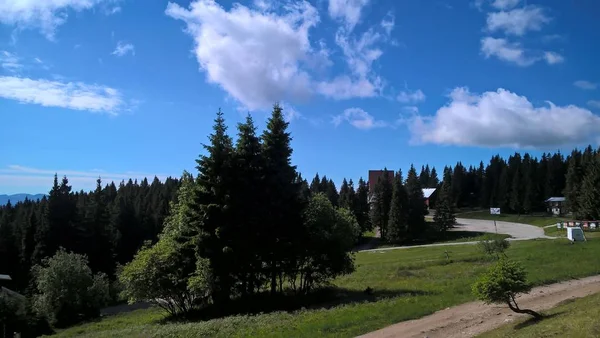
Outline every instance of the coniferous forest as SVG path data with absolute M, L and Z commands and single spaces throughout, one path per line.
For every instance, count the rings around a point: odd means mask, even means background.
M 566 195 L 569 208 L 577 218 L 600 219 L 600 156 L 591 146 L 582 151 L 576 150 L 566 157 L 560 153 L 544 154 L 539 158 L 517 153 L 506 159 L 496 155 L 485 165 L 465 167 L 459 162 L 453 167 L 445 167 L 439 178 L 435 167 L 423 166 L 419 174 L 413 165 L 404 177 L 401 171 L 390 172 L 392 180 L 380 180 L 370 189 L 366 180 L 344 179 L 339 190 L 332 180 L 318 174 L 309 182 L 303 178 L 292 163 L 291 137 L 280 106 L 276 105 L 264 131 L 260 136 L 251 117 L 238 125 L 235 140 L 228 133 L 223 114 L 218 112 L 209 140 L 197 160 L 197 174 L 184 172 L 181 178 L 158 179 L 104 184 L 99 178 L 95 191 L 72 191 L 68 178 L 56 176 L 47 198 L 0 206 L 0 274 L 9 274 L 13 279 L 11 287 L 27 297 L 26 304 L 14 305 L 0 298 L 0 307 L 19 309 L 0 313 L 4 322 L 12 320 L 20 327 L 33 327 L 32 322 L 44 321 L 57 328 L 98 315 L 100 308 L 123 300 L 153 302 L 175 316 L 206 308 L 217 309 L 222 312 L 234 302 L 252 300 L 244 304 L 267 304 L 251 301 L 259 297 L 303 296 L 325 285 L 334 278 L 354 271 L 352 251 L 364 233 L 377 228 L 385 241 L 405 243 L 445 231 L 454 224 L 456 209 L 499 207 L 505 212 L 528 213 L 545 211 L 544 199 Z M 434 223 L 425 222 L 426 209 L 422 188 L 437 188 Z M 82 296 L 75 299 L 52 289 L 57 286 L 82 290 L 89 299 Z

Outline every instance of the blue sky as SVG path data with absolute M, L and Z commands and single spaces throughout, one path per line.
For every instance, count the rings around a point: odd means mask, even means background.
M 487 162 L 493 154 L 507 155 L 515 151 L 568 151 L 577 145 L 597 144 L 600 133 L 600 66 L 600 3 L 590 0 L 385 1 L 381 0 L 245 1 L 236 4 L 229 1 L 48 0 L 44 1 L 0 0 L 0 193 L 48 192 L 54 172 L 68 176 L 75 189 L 92 189 L 99 175 L 106 181 L 127 178 L 179 176 L 184 169 L 192 171 L 219 107 L 224 111 L 231 133 L 249 111 L 262 130 L 273 102 L 281 101 L 290 123 L 294 149 L 293 161 L 308 179 L 318 172 L 334 179 L 366 177 L 369 169 L 408 169 L 410 164 L 443 166 L 461 161 L 466 165 Z

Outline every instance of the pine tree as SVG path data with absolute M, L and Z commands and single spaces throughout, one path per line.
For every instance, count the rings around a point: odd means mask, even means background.
M 509 191 L 510 183 L 508 175 L 508 168 L 504 165 L 501 172 L 497 186 L 498 186 L 496 195 L 497 207 L 499 207 L 503 210 L 508 210 L 509 204 Z
M 349 192 L 350 190 L 348 182 L 344 177 L 340 190 L 339 197 L 339 206 L 343 208 L 352 209 L 353 200 L 352 199 Z
M 521 194 L 522 186 L 522 180 L 520 168 L 516 168 L 514 174 L 513 173 L 511 192 L 509 202 L 510 200 L 510 207 L 513 212 L 520 214 L 522 210 L 522 192 Z
M 379 227 L 380 234 L 382 239 L 387 240 L 387 227 L 389 219 L 390 206 L 392 197 L 393 190 L 392 183 L 389 178 L 391 173 L 385 167 L 382 176 L 376 185 L 380 186 L 374 190 L 376 190 L 375 201 L 374 201 L 377 206 L 376 211 L 377 215 L 374 218 L 378 221 L 373 221 L 374 226 Z
M 431 170 L 429 182 L 427 184 L 428 187 L 433 188 L 437 188 L 440 183 L 439 180 L 436 169 L 434 166 Z
M 327 187 L 326 194 L 328 198 L 334 207 L 338 207 L 339 205 L 339 194 L 337 189 L 333 181 L 334 180 L 329 179 L 327 183 Z
M 86 251 L 89 259 L 89 263 L 94 272 L 104 272 L 110 276 L 113 274 L 115 266 L 115 255 L 116 237 L 114 232 L 110 225 L 108 206 L 103 192 L 100 178 L 98 178 L 96 189 L 93 193 L 91 202 L 85 209 L 85 219 L 86 229 L 85 233 Z
M 419 180 L 422 187 L 427 188 L 431 179 L 431 174 L 430 169 L 428 165 L 424 166 L 422 166 L 421 171 L 419 176 Z
M 422 238 L 427 231 L 425 221 L 426 209 L 423 192 L 414 166 L 411 165 L 406 182 L 406 188 L 408 195 L 408 208 L 407 212 L 408 232 L 409 238 L 413 240 Z
M 311 182 L 310 186 L 310 190 L 313 195 L 318 193 L 323 191 L 320 190 L 320 184 L 321 180 L 318 173 L 317 173 Z
M 451 180 L 451 176 L 448 172 L 444 175 L 444 179 L 436 200 L 436 212 L 434 216 L 434 220 L 435 226 L 437 231 L 445 231 L 454 226 L 456 222 L 455 212 L 453 206 L 451 199 L 452 192 L 451 189 L 452 184 Z
M 370 204 L 370 222 L 374 228 L 379 230 L 380 236 L 383 239 L 385 239 L 385 227 L 388 225 L 383 222 L 386 222 L 386 215 L 384 203 L 384 196 L 383 179 L 379 177 L 370 194 L 371 201 Z
M 587 173 L 582 181 L 578 203 L 579 203 L 579 207 L 578 216 L 584 219 L 588 219 L 595 220 L 600 219 L 600 189 L 597 188 L 600 187 L 600 156 L 596 155 L 594 159 L 589 163 L 589 167 L 587 169 Z
M 576 217 L 579 216 L 579 199 L 581 184 L 584 177 L 583 173 L 581 153 L 575 149 L 571 154 L 568 160 L 568 168 L 566 176 L 566 185 L 563 193 L 565 197 L 565 207 L 572 212 Z
M 230 240 L 233 235 L 232 217 L 230 201 L 234 175 L 232 168 L 233 164 L 233 147 L 231 138 L 227 134 L 227 129 L 222 113 L 219 109 L 213 128 L 213 132 L 209 137 L 210 143 L 204 147 L 208 154 L 202 155 L 196 160 L 197 164 L 198 175 L 196 183 L 198 187 L 192 205 L 187 206 L 190 212 L 189 216 L 192 226 L 196 229 L 197 235 L 194 241 L 198 257 L 207 259 L 214 279 L 213 300 L 217 305 L 229 301 L 233 282 L 230 273 L 232 262 Z
M 371 222 L 369 211 L 370 210 L 369 201 L 369 188 L 367 183 L 361 177 L 358 183 L 358 187 L 356 193 L 355 212 L 355 216 L 361 230 L 361 234 L 364 234 L 365 232 L 373 230 L 373 225 Z
M 388 230 L 388 241 L 398 243 L 406 240 L 408 236 L 407 211 L 408 209 L 408 199 L 407 192 L 403 184 L 402 172 L 399 169 L 394 178 L 393 187 L 393 191 L 390 210 L 390 214 L 387 228 Z
M 291 144 L 291 137 L 287 129 L 289 124 L 285 120 L 280 105 L 275 105 L 271 116 L 268 121 L 267 126 L 262 136 L 262 152 L 265 163 L 264 177 L 266 178 L 264 189 L 268 197 L 264 207 L 269 211 L 263 221 L 266 227 L 266 240 L 260 243 L 263 256 L 262 261 L 266 263 L 266 268 L 270 279 L 271 293 L 277 292 L 277 282 L 279 277 L 279 290 L 283 288 L 282 281 L 284 264 L 294 259 L 298 250 L 303 250 L 303 246 L 308 244 L 297 240 L 303 237 L 302 211 L 304 207 L 298 197 L 298 187 L 294 180 L 296 176 L 296 167 L 291 164 L 292 149 Z

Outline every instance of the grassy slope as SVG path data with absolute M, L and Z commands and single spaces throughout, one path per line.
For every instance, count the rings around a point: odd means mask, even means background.
M 489 210 L 482 210 L 484 211 L 468 212 L 457 214 L 457 218 L 479 219 L 488 220 L 493 220 L 509 222 L 522 223 L 528 224 L 536 226 L 545 226 L 550 225 L 562 220 L 567 220 L 567 218 L 548 216 L 520 215 L 512 214 L 490 215 Z
M 282 312 L 250 316 L 238 316 L 199 322 L 158 324 L 162 315 L 155 308 L 107 318 L 99 322 L 86 324 L 62 331 L 60 337 L 142 337 L 201 337 L 205 336 L 228 337 L 254 336 L 269 337 L 313 337 L 317 336 L 338 337 L 348 337 L 378 329 L 397 322 L 423 316 L 444 308 L 473 300 L 470 290 L 470 285 L 489 263 L 481 259 L 477 246 L 434 247 L 359 253 L 356 258 L 356 273 L 335 280 L 335 284 L 347 293 L 337 306 L 329 307 L 323 306 L 291 313 Z M 513 243 L 508 252 L 509 256 L 522 262 L 529 272 L 530 280 L 536 285 L 600 273 L 600 264 L 596 261 L 600 251 L 600 240 L 591 240 L 584 244 L 571 245 L 565 240 L 537 240 Z M 368 287 L 374 288 L 375 295 L 368 297 L 361 292 Z M 452 263 L 445 262 L 445 250 L 450 251 Z
M 600 317 L 600 307 L 596 306 L 600 303 L 600 294 L 597 294 L 579 299 L 566 301 L 561 305 L 544 313 L 549 317 L 538 322 L 529 319 L 505 325 L 497 329 L 478 336 L 484 338 L 501 338 L 505 337 L 522 338 L 553 337 L 600 337 L 600 322 L 596 319 Z

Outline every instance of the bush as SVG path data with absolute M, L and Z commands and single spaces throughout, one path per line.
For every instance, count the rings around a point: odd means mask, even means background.
M 515 298 L 518 293 L 528 293 L 531 289 L 531 285 L 526 282 L 526 272 L 522 266 L 516 262 L 513 262 L 505 258 L 501 258 L 484 274 L 473 284 L 472 289 L 473 294 L 480 300 L 488 304 L 494 303 L 503 304 L 507 304 L 511 310 L 517 313 L 522 313 L 529 314 L 537 318 L 542 316 L 536 312 L 528 309 L 520 309 Z
M 124 289 L 123 294 L 129 302 L 146 301 L 157 305 L 164 309 L 172 315 L 182 314 L 191 311 L 195 305 L 206 303 L 208 292 L 203 287 L 207 285 L 201 278 L 202 276 L 199 272 L 193 275 L 196 265 L 194 253 L 182 250 L 182 246 L 170 237 L 165 235 L 154 246 L 142 248 L 136 255 L 132 261 L 125 266 L 119 276 L 119 280 Z M 188 284 L 190 277 L 193 282 Z
M 510 243 L 507 239 L 497 238 L 491 239 L 488 237 L 479 242 L 479 246 L 482 251 L 486 254 L 494 257 L 498 259 L 502 256 L 506 257 L 505 251 L 510 247 Z
M 5 293 L 0 293 L 0 327 L 4 328 L 5 332 L 19 332 L 23 338 L 32 337 L 37 337 L 44 334 L 52 334 L 53 332 L 45 319 L 40 317 L 34 312 L 30 303 L 27 298 L 19 296 L 12 295 Z
M 44 259 L 41 265 L 37 265 L 32 268 L 32 272 L 35 282 L 36 293 L 34 297 L 34 309 L 41 316 L 45 317 L 51 325 L 62 326 L 76 323 L 82 320 L 98 316 L 101 308 L 107 305 L 110 299 L 108 278 L 103 272 L 93 276 L 86 257 L 75 253 L 67 253 L 62 247 L 53 257 Z
M 302 246 L 298 261 L 298 267 L 291 272 L 289 277 L 292 289 L 301 293 L 306 293 L 318 286 L 326 283 L 337 276 L 350 273 L 354 270 L 353 257 L 350 253 L 360 232 L 358 224 L 354 216 L 345 209 L 335 209 L 326 196 L 319 192 L 312 197 L 304 215 L 305 219 L 306 241 Z

